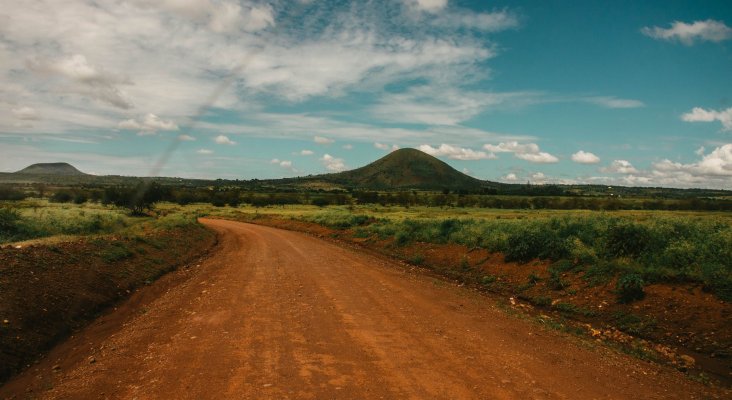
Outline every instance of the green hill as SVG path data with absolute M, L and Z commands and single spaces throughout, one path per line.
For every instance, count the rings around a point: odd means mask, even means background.
M 453 189 L 461 189 L 474 190 L 487 186 L 487 182 L 474 178 L 456 170 L 446 163 L 430 155 L 415 149 L 406 148 L 397 150 L 361 168 L 343 172 L 312 177 L 312 179 L 321 180 L 349 187 L 375 189 L 404 189 L 409 188 L 430 190 Z
M 87 175 L 74 167 L 67 163 L 60 162 L 56 163 L 41 163 L 33 164 L 21 170 L 16 172 L 16 174 L 31 175 L 53 175 L 74 176 Z

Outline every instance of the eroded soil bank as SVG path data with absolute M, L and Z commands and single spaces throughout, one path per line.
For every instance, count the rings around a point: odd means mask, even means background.
M 83 238 L 67 242 L 21 246 L 8 245 L 0 248 L 0 383 L 18 371 L 28 367 L 45 351 L 94 319 L 106 308 L 129 296 L 136 288 L 149 284 L 167 272 L 195 261 L 208 251 L 216 241 L 215 234 L 201 225 L 192 224 L 183 227 L 145 232 L 131 237 L 115 235 L 95 238 Z

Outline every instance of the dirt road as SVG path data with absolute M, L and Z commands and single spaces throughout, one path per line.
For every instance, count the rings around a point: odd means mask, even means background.
M 123 318 L 105 317 L 51 353 L 47 359 L 0 389 L 0 397 L 152 399 L 381 399 L 488 399 L 699 398 L 710 390 L 685 378 L 682 374 L 597 347 L 506 314 L 495 307 L 495 300 L 409 270 L 389 261 L 298 233 L 228 221 L 204 219 L 204 223 L 220 233 L 220 243 L 211 257 L 182 278 L 165 279 L 149 288 L 156 296 L 117 312 L 128 314 Z

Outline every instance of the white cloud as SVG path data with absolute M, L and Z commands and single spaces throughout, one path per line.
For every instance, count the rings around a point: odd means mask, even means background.
M 454 29 L 461 28 L 487 32 L 496 32 L 517 27 L 519 23 L 518 19 L 514 14 L 504 10 L 484 13 L 471 11 L 460 8 L 449 8 L 447 0 L 402 0 L 408 9 L 412 11 L 417 21 L 437 27 Z
M 297 171 L 293 166 L 293 165 L 292 161 L 288 160 L 282 160 L 275 158 L 270 161 L 271 164 L 274 164 L 279 166 L 285 169 L 289 170 L 293 172 L 297 172 Z
M 179 129 L 177 125 L 171 120 L 164 120 L 152 113 L 148 113 L 142 119 L 129 119 L 118 123 L 117 127 L 121 129 L 132 130 L 137 130 L 139 135 L 150 135 L 154 134 L 158 131 L 174 131 Z
M 537 172 L 530 175 L 530 179 L 536 184 L 540 184 L 544 183 L 547 179 L 547 177 L 544 173 L 540 172 Z
M 194 137 L 186 134 L 182 134 L 178 136 L 178 140 L 181 141 L 194 141 L 197 139 Z
M 611 97 L 599 96 L 601 97 L 591 97 L 587 98 L 587 101 L 607 108 L 619 109 L 628 108 L 638 108 L 645 107 L 645 105 L 642 101 L 631 99 L 626 99 Z
M 239 31 L 244 31 L 255 32 L 275 25 L 275 22 L 272 8 L 268 5 L 262 5 L 244 8 L 239 4 L 228 2 L 220 2 L 217 7 L 212 7 L 210 14 L 210 19 L 209 26 L 212 31 L 219 33 L 235 33 Z
M 500 179 L 511 182 L 515 182 L 519 180 L 518 176 L 514 173 L 510 173 Z
M 388 121 L 420 124 L 453 126 L 470 119 L 488 109 L 498 107 L 519 107 L 539 101 L 539 94 L 531 92 L 514 92 L 500 93 L 472 92 L 457 89 L 453 87 L 417 86 L 400 93 L 392 93 L 383 95 L 377 104 L 371 108 L 371 113 L 377 118 Z
M 442 10 L 447 6 L 448 0 L 404 0 L 405 4 L 411 7 L 414 7 L 422 11 L 432 12 L 436 12 Z
M 314 136 L 313 141 L 317 144 L 325 145 L 334 143 L 336 141 L 335 140 L 328 138 L 320 136 Z
M 670 28 L 666 29 L 659 27 L 646 27 L 642 28 L 641 32 L 646 35 L 653 38 L 672 41 L 677 40 L 686 45 L 692 45 L 696 41 L 706 41 L 719 42 L 732 38 L 732 28 L 726 26 L 724 22 L 709 19 L 704 21 L 696 21 L 690 24 L 678 21 L 673 22 Z
M 464 28 L 487 32 L 496 32 L 519 27 L 519 19 L 513 14 L 504 10 L 502 11 L 487 13 L 477 13 L 466 11 L 457 11 L 449 13 L 443 13 L 439 15 L 433 20 L 432 24 L 439 27 Z
M 694 107 L 690 112 L 686 113 L 681 116 L 682 120 L 688 122 L 708 122 L 719 121 L 722 125 L 724 131 L 732 131 L 732 107 L 720 111 L 712 110 L 708 110 L 698 107 Z
M 537 144 L 533 143 L 527 143 L 523 144 L 516 141 L 511 141 L 509 142 L 502 142 L 497 145 L 487 144 L 483 146 L 484 149 L 492 153 L 513 153 L 515 157 L 524 160 L 535 163 L 555 163 L 559 161 L 557 157 L 546 152 L 542 152 Z
M 208 149 L 202 149 L 204 148 L 197 150 L 198 155 L 199 154 L 206 155 L 210 155 L 214 153 L 212 150 Z
M 625 160 L 615 160 L 607 167 L 600 168 L 601 172 L 609 173 L 630 174 L 636 174 L 639 172 L 629 161 Z
M 420 145 L 419 150 L 436 157 L 445 156 L 451 159 L 462 160 L 470 160 L 491 159 L 496 158 L 494 154 L 490 154 L 482 151 L 477 151 L 467 148 L 457 147 L 443 143 L 443 144 L 436 148 L 426 144 Z
M 121 109 L 129 109 L 133 107 L 125 94 L 118 86 L 123 85 L 128 85 L 132 83 L 127 77 L 108 72 L 89 63 L 84 55 L 76 54 L 69 57 L 54 61 L 40 60 L 32 60 L 28 62 L 28 67 L 33 70 L 46 75 L 52 80 L 54 76 L 63 78 L 62 89 L 82 95 L 92 99 L 100 101 Z
M 649 170 L 639 170 L 633 167 L 627 160 L 616 160 L 610 167 L 601 168 L 601 172 L 625 174 L 619 177 L 600 176 L 577 179 L 577 182 L 595 184 L 599 183 L 613 185 L 682 187 L 687 188 L 712 188 L 729 189 L 732 176 L 732 143 L 720 145 L 706 155 L 701 154 L 701 159 L 691 163 L 684 163 L 676 162 L 666 159 L 653 163 Z
M 38 120 L 39 116 L 36 110 L 32 107 L 22 106 L 23 107 L 13 108 L 11 111 L 14 116 L 18 119 L 23 120 Z
M 584 164 L 595 164 L 600 162 L 600 158 L 594 154 L 590 152 L 586 152 L 581 150 L 571 155 L 571 160 L 577 163 Z
M 725 144 L 716 148 L 708 154 L 703 156 L 701 160 L 695 163 L 688 164 L 676 163 L 666 159 L 653 165 L 655 171 L 669 174 L 680 173 L 687 174 L 694 177 L 706 177 L 710 176 L 717 177 L 732 177 L 732 143 L 730 144 Z
M 700 146 L 694 153 L 699 156 L 701 156 L 703 155 L 705 151 L 705 147 L 704 146 Z
M 400 148 L 398 145 L 394 144 L 393 143 L 390 147 L 388 144 L 378 143 L 380 142 L 375 142 L 374 145 L 375 148 L 386 151 L 394 151 L 399 149 Z
M 299 155 L 305 156 L 309 156 L 314 154 L 314 152 L 310 150 L 304 149 L 299 152 Z
M 39 110 L 46 121 L 48 109 L 54 108 L 59 117 L 35 126 L 32 132 L 71 131 L 87 124 L 59 111 L 71 109 L 88 114 L 98 121 L 113 120 L 106 128 L 113 128 L 118 121 L 149 112 L 182 122 L 196 116 L 207 94 L 217 93 L 211 105 L 228 111 L 243 108 L 243 96 L 249 105 L 270 99 L 300 101 L 316 96 L 337 97 L 356 89 L 379 94 L 385 85 L 406 80 L 448 87 L 485 78 L 490 73 L 484 62 L 495 55 L 494 43 L 477 39 L 451 25 L 423 30 L 424 21 L 412 18 L 401 4 L 386 2 L 354 2 L 345 6 L 313 3 L 307 7 L 324 24 L 278 24 L 279 8 L 286 9 L 283 2 L 249 2 L 226 0 L 174 0 L 117 2 L 112 0 L 65 2 L 46 0 L 28 0 L 14 4 L 0 24 L 0 86 L 3 90 L 2 97 L 13 104 L 28 104 Z M 232 73 L 231 85 L 222 89 L 220 85 Z M 277 25 L 279 29 L 268 31 L 265 43 L 262 30 Z M 0 124 L 0 131 L 11 131 L 10 123 Z M 490 22 L 491 29 L 498 28 L 499 22 Z M 487 13 L 500 20 L 500 13 Z
M 343 159 L 334 157 L 326 153 L 320 160 L 326 168 L 327 170 L 335 172 L 339 172 L 347 169 L 347 168 Z
M 216 144 L 225 145 L 234 145 L 237 143 L 233 141 L 228 137 L 224 135 L 219 135 L 214 138 L 214 140 Z

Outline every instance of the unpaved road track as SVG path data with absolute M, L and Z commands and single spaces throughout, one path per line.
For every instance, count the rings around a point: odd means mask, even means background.
M 688 380 L 679 374 L 537 326 L 494 308 L 495 300 L 411 271 L 383 259 L 298 233 L 230 221 L 203 219 L 204 223 L 221 234 L 215 254 L 178 281 L 162 279 L 159 293 L 125 317 L 115 323 L 114 315 L 102 319 L 52 352 L 47 359 L 0 389 L 0 397 L 86 399 L 108 398 L 133 399 L 485 399 L 700 398 L 710 390 Z

